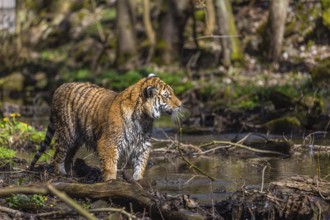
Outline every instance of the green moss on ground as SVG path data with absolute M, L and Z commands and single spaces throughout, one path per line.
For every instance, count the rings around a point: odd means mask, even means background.
M 265 124 L 265 126 L 270 133 L 282 134 L 285 133 L 292 133 L 290 132 L 296 133 L 300 132 L 302 129 L 300 121 L 295 117 L 289 116 L 282 116 L 284 117 L 277 118 L 270 121 Z

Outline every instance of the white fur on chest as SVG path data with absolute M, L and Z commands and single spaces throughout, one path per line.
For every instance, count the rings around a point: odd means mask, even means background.
M 117 144 L 119 156 L 119 162 L 120 166 L 124 166 L 129 163 L 131 162 L 131 160 L 142 152 L 147 150 L 147 149 L 151 147 L 151 143 L 149 142 L 150 138 L 150 134 L 148 133 L 144 133 L 142 127 L 133 123 L 129 126 L 125 125 L 124 129 L 123 134 L 119 139 L 118 143 Z

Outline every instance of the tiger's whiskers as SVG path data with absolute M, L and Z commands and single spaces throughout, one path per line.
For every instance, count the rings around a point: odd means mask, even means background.
M 188 118 L 190 113 L 188 109 L 183 106 L 181 106 L 181 107 L 173 111 L 171 115 L 171 120 L 174 122 L 178 122 L 179 119 L 180 121 L 186 118 Z

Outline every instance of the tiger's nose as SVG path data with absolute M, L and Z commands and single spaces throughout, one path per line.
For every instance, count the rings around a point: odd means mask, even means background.
M 179 99 L 178 102 L 177 108 L 181 108 L 182 104 L 182 103 Z
M 182 103 L 179 99 L 175 97 L 175 104 L 177 108 L 180 108 L 182 104 Z

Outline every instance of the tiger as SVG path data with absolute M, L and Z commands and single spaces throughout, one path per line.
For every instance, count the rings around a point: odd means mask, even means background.
M 97 152 L 99 158 L 103 182 L 117 179 L 117 172 L 119 164 L 124 164 L 131 163 L 133 170 L 132 179 L 136 181 L 143 178 L 151 148 L 151 136 L 154 120 L 159 118 L 164 113 L 171 115 L 172 119 L 177 120 L 182 116 L 182 103 L 176 95 L 171 87 L 154 74 L 150 74 L 146 77 L 141 79 L 121 92 L 117 92 L 103 88 L 91 83 L 73 82 L 63 84 L 55 90 L 52 100 L 49 123 L 47 128 L 46 135 L 34 157 L 30 165 L 30 169 L 33 170 L 36 163 L 49 146 L 55 134 L 55 153 L 53 157 L 54 168 L 56 172 L 65 175 L 71 170 L 73 158 L 83 144 L 89 149 Z

